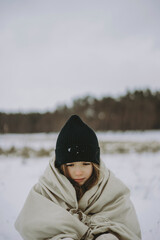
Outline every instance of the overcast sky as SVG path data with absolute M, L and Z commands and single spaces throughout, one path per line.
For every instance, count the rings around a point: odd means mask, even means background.
M 117 96 L 123 94 L 128 90 L 151 88 L 151 90 L 160 90 L 160 0 L 154 0 L 57 0 L 12 0 L 0 1 L 0 111 L 41 111 L 54 110 L 57 105 L 66 104 L 70 104 L 73 99 L 89 95 L 99 98 L 106 95 Z

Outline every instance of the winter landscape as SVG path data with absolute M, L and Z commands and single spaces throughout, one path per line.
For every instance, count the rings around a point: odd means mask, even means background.
M 127 131 L 125 132 L 97 132 L 101 147 L 101 157 L 105 164 L 110 169 L 122 180 L 127 184 L 131 191 L 131 198 L 136 209 L 142 232 L 142 240 L 160 240 L 160 131 L 131 132 Z M 47 165 L 49 160 L 53 157 L 57 134 L 55 133 L 48 134 L 8 134 L 0 135 L 0 240 L 20 240 L 21 238 L 14 228 L 14 223 L 17 216 L 24 203 L 25 200 L 31 187 L 35 184 Z

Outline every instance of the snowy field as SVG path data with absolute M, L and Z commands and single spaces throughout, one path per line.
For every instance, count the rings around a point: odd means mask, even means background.
M 131 190 L 131 197 L 137 212 L 142 232 L 142 240 L 160 240 L 160 131 L 145 131 L 143 132 L 115 132 L 97 133 L 101 147 L 101 156 L 107 167 L 111 169 Z M 48 162 L 53 155 L 57 136 L 57 134 L 12 134 L 0 135 L 0 240 L 20 240 L 21 238 L 14 228 L 14 223 L 17 216 L 24 203 L 30 189 L 38 180 L 38 179 L 48 164 Z

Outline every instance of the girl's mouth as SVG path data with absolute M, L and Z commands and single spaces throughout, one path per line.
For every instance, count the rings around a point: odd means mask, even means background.
M 85 180 L 85 178 L 80 178 L 82 179 L 74 179 L 74 181 L 79 182 L 81 182 Z

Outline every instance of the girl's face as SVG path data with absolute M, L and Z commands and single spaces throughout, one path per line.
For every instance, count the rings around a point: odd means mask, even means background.
M 92 163 L 88 162 L 75 162 L 71 163 L 68 163 L 66 164 L 69 176 L 71 177 L 71 179 L 78 183 L 80 186 L 84 184 L 90 177 L 92 175 L 93 167 Z

